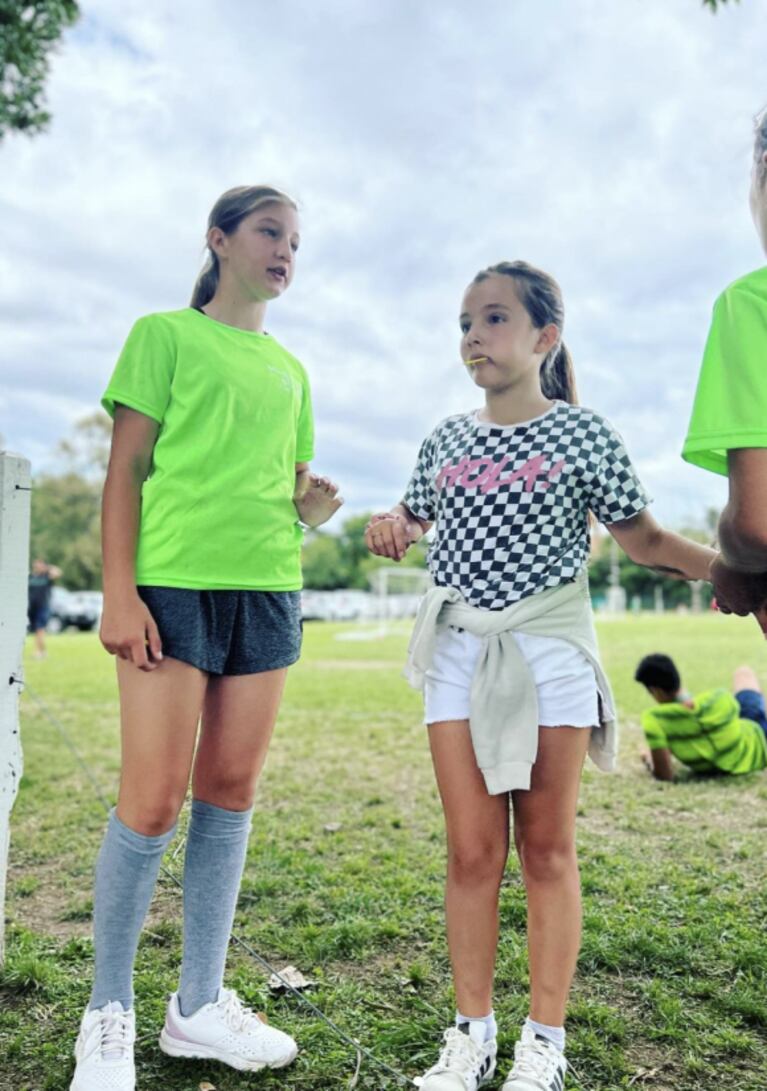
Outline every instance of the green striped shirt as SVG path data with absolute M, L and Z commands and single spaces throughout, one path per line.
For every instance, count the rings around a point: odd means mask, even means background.
M 650 749 L 667 748 L 680 761 L 697 772 L 710 772 L 716 770 L 731 774 L 742 774 L 767 768 L 767 737 L 758 724 L 750 720 L 740 718 L 740 708 L 734 695 L 724 688 L 704 692 L 694 698 L 692 709 L 679 702 L 658 704 L 642 713 L 641 723 Z

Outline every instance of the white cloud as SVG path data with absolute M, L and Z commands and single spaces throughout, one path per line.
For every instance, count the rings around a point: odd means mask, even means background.
M 537 4 L 371 2 L 201 3 L 178 4 L 84 0 L 84 17 L 55 60 L 50 89 L 52 131 L 32 141 L 13 136 L 0 147 L 0 209 L 5 245 L 0 267 L 0 328 L 4 371 L 0 426 L 11 448 L 30 452 L 38 466 L 75 419 L 95 406 L 129 326 L 140 313 L 185 305 L 199 264 L 205 219 L 213 199 L 232 183 L 266 180 L 293 192 L 303 205 L 304 239 L 296 283 L 269 313 L 269 327 L 306 363 L 314 382 L 321 468 L 341 480 L 350 509 L 381 505 L 399 497 L 421 438 L 440 417 L 479 402 L 458 362 L 456 316 L 463 288 L 477 269 L 505 257 L 524 257 L 557 274 L 566 295 L 568 341 L 574 354 L 582 400 L 613 420 L 624 436 L 664 520 L 688 520 L 723 498 L 723 482 L 678 460 L 712 300 L 728 281 L 762 262 L 746 209 L 751 116 L 763 102 L 764 11 L 745 4 L 712 17 L 690 0 L 646 0 L 640 5 L 614 5 L 601 0 L 542 0 Z

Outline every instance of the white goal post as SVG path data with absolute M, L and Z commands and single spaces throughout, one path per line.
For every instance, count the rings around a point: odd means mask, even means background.
M 31 475 L 30 462 L 19 455 L 0 451 L 0 966 L 4 960 L 5 947 L 4 938 L 6 878 L 10 837 L 10 815 L 17 794 L 22 772 L 22 756 L 19 721 L 19 698 L 23 647 L 27 623 Z
M 382 621 L 398 618 L 414 617 L 420 599 L 433 584 L 428 569 L 417 567 L 390 566 L 386 565 L 373 570 L 369 575 L 369 581 L 375 596 L 375 614 Z

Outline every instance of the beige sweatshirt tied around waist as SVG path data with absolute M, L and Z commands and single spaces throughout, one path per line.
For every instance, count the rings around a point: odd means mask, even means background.
M 469 605 L 455 588 L 434 587 L 424 596 L 419 608 L 403 674 L 414 688 L 422 690 L 432 661 L 438 632 L 452 625 L 482 638 L 483 645 L 473 679 L 470 697 L 470 728 L 475 755 L 490 795 L 530 787 L 531 770 L 537 754 L 539 721 L 536 686 L 531 671 L 514 638 L 513 632 L 518 632 L 567 640 L 583 653 L 594 669 L 599 696 L 600 723 L 592 729 L 588 755 L 602 771 L 614 770 L 617 753 L 617 725 L 609 682 L 600 662 L 585 568 L 574 581 L 524 598 L 501 610 L 482 610 Z

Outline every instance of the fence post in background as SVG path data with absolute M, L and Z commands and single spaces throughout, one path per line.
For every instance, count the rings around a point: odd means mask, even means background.
M 4 961 L 5 945 L 4 931 L 6 879 L 10 838 L 10 814 L 17 794 L 22 771 L 22 757 L 19 722 L 19 697 L 23 647 L 27 624 L 27 587 L 29 556 L 31 473 L 29 461 L 12 453 L 0 451 L 0 964 Z

